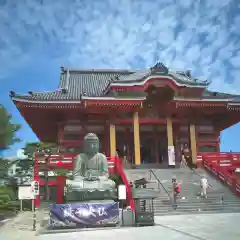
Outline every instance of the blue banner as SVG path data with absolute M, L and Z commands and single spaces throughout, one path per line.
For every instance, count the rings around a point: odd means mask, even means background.
M 49 205 L 50 215 L 50 227 L 87 227 L 91 226 L 112 225 L 116 225 L 119 221 L 119 208 L 118 203 L 115 202 L 111 203 L 82 203 L 60 204 L 53 204 Z

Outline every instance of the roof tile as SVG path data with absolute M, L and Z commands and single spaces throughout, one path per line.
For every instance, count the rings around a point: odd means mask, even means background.
M 141 82 L 147 77 L 151 75 L 160 74 L 162 70 L 163 66 L 156 65 L 155 68 L 153 68 L 142 70 L 128 71 L 130 70 L 100 69 L 81 69 L 62 69 L 61 78 L 59 88 L 54 91 L 37 93 L 37 92 L 27 95 L 15 95 L 15 97 L 23 99 L 31 100 L 48 101 L 65 101 L 63 100 L 77 101 L 81 99 L 81 96 L 96 97 L 100 97 L 105 95 L 107 89 L 112 82 L 116 84 L 118 82 L 122 84 L 127 83 Z M 188 85 L 205 87 L 209 84 L 207 82 L 194 79 L 191 76 L 177 72 L 172 72 L 168 71 L 163 73 L 164 75 L 172 77 L 175 81 L 179 83 Z M 64 89 L 66 91 L 61 91 Z

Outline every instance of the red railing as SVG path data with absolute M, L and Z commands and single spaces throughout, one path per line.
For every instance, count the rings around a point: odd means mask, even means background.
M 39 174 L 41 171 L 40 167 L 41 163 L 45 163 L 46 160 L 49 161 L 49 170 L 51 170 L 51 167 L 56 167 L 61 168 L 67 170 L 72 170 L 73 168 L 74 162 L 76 158 L 76 154 L 62 153 L 64 154 L 58 154 L 49 156 L 45 155 L 35 155 L 34 174 L 34 179 L 35 181 L 39 181 L 40 186 L 44 186 L 44 181 Z M 132 190 L 124 171 L 123 168 L 121 161 L 119 157 L 107 157 L 109 169 L 109 174 L 119 174 L 121 177 L 123 182 L 126 186 L 127 194 L 127 199 L 132 208 L 134 208 L 134 204 L 132 198 Z M 56 186 L 57 188 L 57 203 L 63 203 L 64 190 L 63 186 L 65 185 L 65 177 L 61 176 L 57 176 L 56 178 L 48 180 L 48 186 Z M 35 201 L 35 206 L 39 206 L 40 204 L 40 196 L 37 196 L 36 200 Z
M 127 199 L 130 206 L 133 211 L 134 209 L 134 202 L 132 196 L 132 188 L 129 182 L 123 169 L 122 161 L 121 161 L 119 157 L 116 156 L 115 159 L 115 165 L 116 173 L 117 173 L 121 176 L 122 180 L 126 187 L 127 195 Z
M 239 196 L 240 196 L 240 173 L 235 172 L 235 170 L 239 168 L 240 170 L 240 153 L 222 152 L 218 152 L 220 153 L 206 153 L 198 154 L 198 160 L 200 163 L 200 155 L 202 160 L 202 165 L 215 175 L 218 179 L 225 183 L 229 188 Z M 200 165 L 199 162 L 198 165 Z

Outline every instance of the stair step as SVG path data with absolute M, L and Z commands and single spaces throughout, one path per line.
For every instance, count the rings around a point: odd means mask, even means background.
M 165 215 L 177 215 L 192 214 L 213 213 L 236 212 L 240 212 L 240 198 L 233 194 L 228 187 L 203 170 L 196 170 L 197 174 L 192 172 L 188 169 L 155 169 L 154 172 L 159 179 L 161 183 L 159 186 L 158 182 L 154 182 L 155 178 L 153 176 L 150 178 L 149 170 L 137 170 L 131 170 L 127 173 L 130 175 L 145 177 L 152 180 L 152 182 L 147 184 L 147 186 L 155 189 L 159 189 L 159 196 L 153 201 L 154 205 L 155 214 L 156 216 Z M 166 191 L 172 196 L 172 185 L 171 180 L 174 175 L 181 183 L 181 192 L 180 197 L 185 197 L 185 199 L 178 198 L 177 200 L 178 207 L 175 211 L 172 207 L 172 203 Z M 200 198 L 200 175 L 206 175 L 211 186 L 208 190 L 208 198 L 204 199 Z

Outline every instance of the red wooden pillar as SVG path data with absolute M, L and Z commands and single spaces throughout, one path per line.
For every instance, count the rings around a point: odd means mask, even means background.
M 109 147 L 109 143 L 108 141 L 109 137 L 107 136 L 109 135 L 108 132 L 109 128 L 108 130 L 108 125 L 106 124 L 104 125 L 104 129 L 103 131 L 101 145 L 102 143 L 102 150 L 105 155 L 108 156 L 109 152 L 108 145 Z
M 158 146 L 159 148 L 158 143 L 158 134 L 157 129 L 153 129 L 153 133 L 154 145 L 154 149 L 155 161 L 157 165 L 159 162 L 159 153 Z
M 125 144 L 126 142 L 126 146 L 125 153 L 126 151 L 126 156 L 128 163 L 132 163 L 130 160 L 131 156 L 130 158 L 130 146 L 129 148 L 130 144 L 130 141 L 132 141 L 132 136 L 129 128 L 126 128 L 125 136 L 126 138 Z
M 56 185 L 57 189 L 57 204 L 63 204 L 64 202 L 64 190 L 66 179 L 66 177 L 62 176 L 58 176 L 56 177 L 57 183 L 57 187 Z
M 105 148 L 105 154 L 106 156 L 110 156 L 110 151 L 109 146 L 110 148 L 110 143 L 109 134 L 110 136 L 109 129 L 110 129 L 109 124 L 105 124 L 104 129 L 105 127 L 104 131 L 105 137 L 104 136 L 105 142 L 104 146 Z

